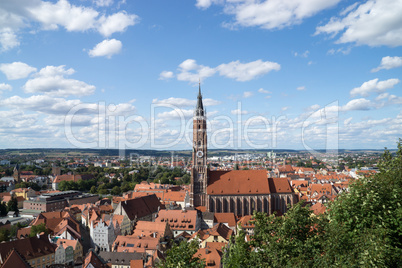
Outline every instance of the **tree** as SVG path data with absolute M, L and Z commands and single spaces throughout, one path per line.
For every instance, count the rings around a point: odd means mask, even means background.
M 237 267 L 235 268 L 248 267 L 249 265 L 249 261 L 251 258 L 251 245 L 245 241 L 245 237 L 246 239 L 246 234 L 243 230 L 239 228 L 240 230 L 237 235 L 235 239 L 234 243 L 229 243 L 228 248 L 222 258 L 222 263 L 224 267 Z
M 7 241 L 9 240 L 10 236 L 10 231 L 4 228 L 2 229 L 0 229 L 0 242 Z
M 30 237 L 33 237 L 43 232 L 47 234 L 48 232 L 47 228 L 46 227 L 45 223 L 40 223 L 42 224 L 36 225 L 31 226 Z
M 363 266 L 396 267 L 400 264 L 402 253 L 402 174 L 402 140 L 400 139 L 398 145 L 398 150 L 394 156 L 386 149 L 379 163 L 379 172 L 374 176 L 358 179 L 350 188 L 350 192 L 343 194 L 334 202 L 329 205 L 328 217 L 330 221 L 326 231 L 328 238 L 328 245 L 325 249 L 324 261 L 334 266 Z
M 5 202 L 0 201 L 0 216 L 6 216 L 7 214 L 7 206 Z
M 92 186 L 90 190 L 91 195 L 92 194 L 96 194 L 97 190 L 96 186 Z
M 8 212 L 13 211 L 15 211 L 18 215 L 19 211 L 18 206 L 18 201 L 16 197 L 15 196 L 11 196 L 13 197 L 8 201 L 7 206 L 7 210 Z
M 345 192 L 339 195 L 337 199 L 329 203 L 327 212 L 319 217 L 312 217 L 310 209 L 301 203 L 297 204 L 281 217 L 259 213 L 254 214 L 255 233 L 250 242 L 236 239 L 234 244 L 229 249 L 223 260 L 225 267 L 384 267 L 400 267 L 402 251 L 402 140 L 399 140 L 397 153 L 393 155 L 386 149 L 379 164 L 379 171 L 376 175 L 360 179 L 350 185 L 349 192 Z
M 191 242 L 182 241 L 179 245 L 173 244 L 172 248 L 169 250 L 167 252 L 165 260 L 158 265 L 159 267 L 172 268 L 182 267 L 186 267 L 205 268 L 205 261 L 199 258 L 194 256 L 199 248 L 198 243 L 196 240 L 189 241 Z
M 112 188 L 111 193 L 113 195 L 120 195 L 121 194 L 121 190 L 120 187 L 116 186 Z

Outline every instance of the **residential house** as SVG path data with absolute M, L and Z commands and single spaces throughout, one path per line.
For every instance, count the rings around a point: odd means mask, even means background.
M 102 251 L 110 251 L 110 248 L 116 237 L 115 228 L 112 217 L 105 218 L 104 216 L 104 220 L 103 218 L 96 220 L 90 222 L 90 234 L 92 245 L 98 248 Z
M 229 242 L 231 238 L 234 233 L 234 231 L 222 223 L 218 223 L 218 224 L 213 227 L 214 228 L 203 230 L 198 230 L 198 231 L 194 233 L 190 239 L 190 241 L 194 239 L 198 241 L 200 245 L 201 248 L 205 248 L 207 242 L 209 242 L 229 243 Z
M 168 223 L 170 227 L 173 232 L 174 236 L 176 236 L 185 231 L 191 235 L 200 229 L 201 225 L 201 221 L 196 210 L 188 210 L 184 209 L 182 210 L 160 210 L 158 216 L 154 221 L 157 222 Z
M 215 213 L 214 216 L 214 225 L 221 223 L 222 223 L 235 232 L 236 232 L 237 223 L 235 217 L 234 213 Z
M 149 195 L 127 200 L 121 201 L 117 206 L 113 214 L 116 215 L 126 215 L 129 219 L 132 227 L 136 221 L 141 220 L 150 221 L 154 221 L 162 205 L 155 194 L 151 194 L 153 195 Z
M 83 263 L 82 268 L 108 268 L 108 266 L 104 260 L 97 254 L 91 249 L 90 249 L 85 258 Z
M 71 258 L 71 253 L 69 250 L 67 253 L 67 247 L 71 247 L 73 249 L 72 256 L 72 260 L 71 260 L 74 264 L 78 263 L 82 263 L 83 257 L 83 248 L 80 242 L 79 243 L 79 239 L 72 240 L 64 239 L 58 239 L 57 241 L 57 245 L 58 245 L 62 244 L 66 250 L 66 255 L 65 260 L 66 258 L 66 263 L 69 263 Z
M 8 256 L 6 258 L 1 266 L 1 268 L 16 268 L 14 267 L 23 268 L 32 268 L 32 267 L 16 249 L 12 249 Z
M 17 250 L 20 255 L 34 268 L 40 268 L 48 266 L 55 263 L 55 246 L 51 243 L 46 235 L 37 235 L 37 236 L 1 243 L 0 250 L 0 265 L 3 265 L 3 263 L 7 258 L 13 249 Z
M 146 256 L 144 253 L 130 252 L 107 252 L 103 251 L 99 253 L 100 257 L 113 268 L 128 268 L 132 267 L 130 265 L 131 261 L 135 260 L 139 261 L 142 265 Z

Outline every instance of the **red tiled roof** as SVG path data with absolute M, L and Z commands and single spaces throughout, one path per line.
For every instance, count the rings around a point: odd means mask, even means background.
M 31 268 L 31 267 L 16 249 L 12 249 L 10 253 L 4 261 L 2 265 L 1 264 L 1 268 L 16 268 L 14 267 L 22 268 L 26 267 L 27 268 Z
M 0 250 L 0 258 L 2 259 L 6 258 L 13 248 L 15 249 L 27 260 L 33 259 L 51 254 L 54 254 L 55 250 L 55 246 L 51 243 L 46 235 L 42 235 L 38 237 L 37 236 L 1 243 Z
M 236 221 L 234 213 L 214 213 L 214 222 L 221 223 L 227 223 L 229 227 L 235 227 L 236 225 Z
M 155 222 L 163 222 L 163 223 L 167 222 L 172 230 L 194 230 L 195 232 L 197 217 L 197 211 L 195 210 L 184 211 L 180 210 L 160 210 L 158 216 L 155 220 Z
M 272 193 L 291 193 L 293 192 L 293 188 L 290 186 L 289 181 L 287 178 L 268 178 L 270 188 Z
M 324 213 L 326 211 L 326 207 L 322 204 L 318 202 L 317 203 L 310 207 L 310 211 L 311 209 L 315 215 L 318 215 Z
M 258 194 L 267 194 L 271 193 L 267 178 L 267 174 L 265 170 L 234 170 L 230 171 L 210 171 L 209 176 L 209 180 L 207 188 L 207 193 L 210 195 L 219 195 Z
M 152 194 L 152 195 L 145 196 L 133 199 L 122 201 L 121 204 L 122 208 L 126 211 L 126 213 L 130 220 L 134 220 L 137 216 L 138 219 L 157 212 L 161 207 L 161 204 L 156 195 Z

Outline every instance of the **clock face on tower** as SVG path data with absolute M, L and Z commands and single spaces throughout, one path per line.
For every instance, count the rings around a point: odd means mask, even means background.
M 196 154 L 198 158 L 204 157 L 202 156 L 204 155 L 202 151 L 198 151 Z

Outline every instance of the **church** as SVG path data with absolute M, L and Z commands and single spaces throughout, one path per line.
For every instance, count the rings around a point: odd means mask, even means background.
M 193 118 L 193 138 L 192 161 L 190 195 L 190 204 L 195 208 L 212 212 L 231 212 L 238 216 L 251 215 L 256 211 L 271 214 L 275 212 L 279 215 L 283 215 L 286 212 L 288 204 L 292 205 L 297 201 L 297 197 L 289 183 L 288 178 L 268 178 L 267 170 L 245 170 L 215 171 L 209 170 L 207 162 L 207 132 L 206 113 L 204 109 L 203 104 L 200 86 Z

